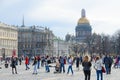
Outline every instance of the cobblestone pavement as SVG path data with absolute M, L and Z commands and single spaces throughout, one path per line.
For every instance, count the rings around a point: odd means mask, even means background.
M 21 66 L 19 64 L 17 67 L 18 74 L 12 74 L 11 67 L 7 68 L 4 67 L 4 65 L 1 65 L 2 69 L 0 69 L 0 80 L 84 80 L 84 75 L 82 70 L 82 66 L 80 64 L 80 70 L 78 71 L 75 66 L 75 64 L 73 67 L 74 73 L 72 76 L 71 71 L 68 75 L 67 72 L 66 74 L 68 65 L 65 66 L 66 70 L 66 72 L 64 73 L 60 73 L 62 74 L 58 73 L 54 74 L 53 72 L 55 71 L 54 67 L 50 67 L 50 73 L 46 73 L 45 70 L 44 66 L 43 68 L 42 66 L 39 70 L 38 68 L 38 73 L 39 74 L 35 75 L 32 74 L 33 70 L 33 66 L 29 65 L 30 67 L 30 69 L 29 70 L 25 70 L 25 66 L 23 62 Z M 102 80 L 120 80 L 120 69 L 116 69 L 112 68 L 112 73 L 110 75 L 106 75 L 104 72 L 104 79 Z M 91 80 L 96 80 L 96 73 L 94 69 L 93 68 L 92 66 L 91 76 Z M 54 65 L 53 63 L 52 65 Z

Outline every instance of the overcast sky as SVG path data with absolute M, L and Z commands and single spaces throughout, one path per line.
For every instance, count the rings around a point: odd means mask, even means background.
M 22 19 L 24 14 L 25 25 L 28 26 L 36 25 L 45 27 L 45 26 L 50 28 L 56 36 L 58 36 L 64 39 L 64 37 L 67 33 L 74 34 L 75 34 L 75 28 L 77 24 L 78 20 L 81 16 L 81 10 L 83 7 L 86 11 L 86 16 L 89 21 L 90 21 L 90 25 L 92 26 L 92 32 L 101 33 L 99 34 L 103 33 L 111 35 L 115 32 L 120 29 L 120 7 L 120 0 L 0 0 L 0 21 L 7 24 L 12 25 L 17 25 L 21 26 L 22 24 Z

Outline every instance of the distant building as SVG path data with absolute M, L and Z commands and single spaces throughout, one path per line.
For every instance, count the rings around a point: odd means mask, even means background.
M 51 55 L 53 52 L 53 39 L 54 35 L 53 35 L 52 31 L 47 28 L 42 27 L 38 26 L 34 26 L 28 27 L 24 26 L 24 23 L 22 26 L 18 28 L 18 52 L 19 56 L 24 56 L 22 55 L 26 56 L 27 55 L 33 57 L 31 56 L 42 55 Z
M 65 41 L 70 43 L 69 47 L 70 51 L 72 51 L 77 54 L 77 53 L 81 53 L 79 52 L 84 53 L 88 51 L 87 48 L 87 42 L 86 42 L 88 38 L 92 35 L 92 29 L 90 23 L 86 17 L 86 14 L 85 9 L 82 9 L 81 14 L 81 18 L 78 20 L 77 25 L 75 29 L 75 35 L 68 34 L 67 33 L 65 37 Z
M 92 32 L 92 29 L 90 24 L 87 18 L 86 17 L 86 13 L 84 9 L 82 9 L 81 13 L 81 17 L 78 21 L 77 25 L 75 29 L 75 35 L 67 34 L 66 33 L 65 40 L 68 42 L 74 42 L 81 43 L 85 43 L 85 41 L 87 38 L 87 37 L 91 36 Z
M 70 44 L 69 43 L 65 41 L 60 39 L 61 38 L 55 38 L 54 41 L 54 53 L 53 51 L 54 56 L 68 56 L 70 52 L 69 50 L 69 46 Z
M 75 34 L 76 38 L 76 41 L 79 42 L 84 42 L 89 35 L 90 37 L 92 33 L 92 29 L 90 24 L 86 17 L 86 14 L 84 9 L 82 9 L 81 13 L 81 17 L 78 21 L 78 23 L 75 29 L 76 35 Z
M 5 57 L 17 56 L 18 54 L 18 40 L 17 35 L 18 37 L 17 27 L 10 25 L 5 24 L 0 22 L 0 57 L 7 58 Z
M 65 36 L 65 41 L 68 42 L 75 42 L 75 38 L 76 39 L 74 35 L 68 34 Z

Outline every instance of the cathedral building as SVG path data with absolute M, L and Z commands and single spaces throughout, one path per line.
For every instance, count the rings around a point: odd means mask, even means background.
M 89 51 L 84 49 L 89 49 L 87 47 L 87 43 L 86 45 L 87 41 L 86 43 L 87 39 L 92 35 L 92 29 L 89 21 L 86 17 L 86 14 L 85 9 L 82 9 L 81 12 L 81 18 L 78 20 L 77 25 L 75 28 L 75 35 L 67 34 L 65 37 L 65 41 L 71 44 L 69 45 L 71 46 L 69 46 L 71 50 L 69 51 L 74 51 L 74 53 L 81 53 L 79 52 L 84 53 L 86 52 L 84 51 Z
M 92 33 L 92 29 L 88 19 L 86 18 L 86 14 L 85 9 L 82 9 L 81 13 L 81 17 L 78 21 L 77 25 L 75 29 L 75 32 L 76 36 L 75 34 L 76 40 L 75 38 L 76 42 L 85 42 L 86 39 L 89 35 L 90 37 Z

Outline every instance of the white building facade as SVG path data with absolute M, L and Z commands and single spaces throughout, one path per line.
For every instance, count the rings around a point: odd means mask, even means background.
M 18 48 L 18 40 L 17 35 L 18 37 L 17 27 L 5 24 L 0 22 L 0 57 L 6 58 L 7 57 L 11 57 L 12 55 L 17 56 Z
M 54 56 L 68 56 L 70 52 L 69 43 L 62 40 L 56 39 L 54 41 L 54 51 L 53 52 Z

